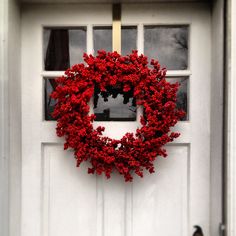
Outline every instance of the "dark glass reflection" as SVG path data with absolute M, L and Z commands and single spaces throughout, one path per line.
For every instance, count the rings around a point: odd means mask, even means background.
M 93 37 L 94 49 L 95 55 L 99 49 L 100 50 L 112 51 L 112 27 L 108 26 L 110 27 L 94 27 L 93 30 Z
M 189 94 L 188 93 L 188 84 L 189 80 L 188 77 L 183 77 L 181 78 L 168 78 L 167 81 L 171 83 L 176 83 L 176 82 L 180 83 L 179 89 L 177 95 L 177 108 L 185 111 L 186 113 L 185 117 L 184 117 L 180 120 L 185 121 L 189 119 L 188 101 Z
M 98 26 L 100 27 L 94 27 L 93 31 L 94 49 L 95 55 L 99 49 L 100 50 L 112 51 L 112 27 L 110 26 L 102 27 Z M 122 55 L 126 55 L 131 53 L 133 49 L 134 50 L 137 49 L 137 27 L 135 26 L 122 26 L 121 35 L 121 47 Z
M 137 49 L 137 27 L 135 26 L 122 26 L 121 35 L 121 47 L 122 55 L 126 55 L 131 53 L 132 51 Z
M 56 84 L 55 79 L 51 78 L 45 78 L 44 81 L 44 110 L 45 120 L 54 120 L 54 118 L 52 118 L 51 113 L 53 112 L 56 102 L 57 101 L 53 99 L 49 96 L 56 87 Z
M 151 59 L 157 59 L 163 67 L 165 67 L 169 70 L 182 70 L 188 68 L 188 26 L 145 26 L 145 31 L 144 36 L 145 40 L 144 43 L 144 50 L 145 54 Z
M 44 66 L 45 70 L 52 71 L 58 71 L 65 70 L 71 66 L 82 61 L 83 53 L 86 52 L 86 28 L 77 28 L 63 29 L 55 28 L 51 29 L 46 27 L 43 32 L 43 36 L 44 58 Z
M 97 85 L 96 87 L 95 85 L 94 98 L 94 113 L 96 117 L 95 121 L 135 121 L 136 119 L 136 102 L 134 97 L 133 99 L 133 90 L 130 91 L 125 93 L 123 92 L 123 88 L 118 85 L 114 87 L 107 87 L 105 92 L 101 92 Z
M 106 92 L 102 92 L 95 86 L 94 101 L 94 112 L 96 116 L 96 121 L 136 121 L 136 101 L 134 100 L 132 91 L 124 94 L 121 88 L 111 88 Z M 177 81 L 180 85 L 177 95 L 177 108 L 186 111 L 186 116 L 182 118 L 182 121 L 185 121 L 189 119 L 189 113 L 188 102 L 189 96 L 188 91 L 188 85 L 189 81 L 187 77 L 183 77 L 181 78 L 170 78 L 166 79 L 171 83 L 176 83 Z M 51 115 L 55 107 L 56 101 L 49 96 L 56 87 L 55 79 L 51 78 L 45 78 L 44 83 L 44 110 L 45 120 L 54 120 Z

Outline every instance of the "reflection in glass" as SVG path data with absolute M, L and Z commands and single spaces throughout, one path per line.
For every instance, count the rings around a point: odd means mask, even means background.
M 117 87 L 108 89 L 108 92 L 102 92 L 95 86 L 94 99 L 94 112 L 96 116 L 96 121 L 136 121 L 136 102 L 133 96 L 133 92 L 127 93 L 123 93 L 121 88 Z M 188 84 L 189 82 L 188 77 L 182 77 L 178 78 L 168 78 L 167 81 L 171 83 L 181 83 L 177 95 L 177 108 L 186 111 L 186 116 L 182 118 L 183 122 L 189 119 L 189 113 L 188 102 L 189 96 L 188 91 Z M 44 108 L 45 120 L 54 120 L 51 115 L 55 107 L 56 101 L 49 96 L 56 87 L 56 83 L 54 78 L 45 78 L 44 97 Z
M 95 87 L 94 98 L 94 112 L 96 116 L 96 121 L 136 121 L 136 102 L 133 96 L 133 91 L 128 92 L 124 93 L 121 87 L 117 86 L 108 88 L 106 92 L 101 92 L 96 85 Z M 45 120 L 49 121 L 50 120 L 56 120 L 50 115 L 53 111 L 56 104 L 56 100 L 52 99 L 50 95 L 57 85 L 54 78 L 45 78 L 44 81 L 44 115 Z
M 54 118 L 52 118 L 51 113 L 53 112 L 56 102 L 57 101 L 53 99 L 49 96 L 56 87 L 56 84 L 55 79 L 51 78 L 45 78 L 44 81 L 45 82 L 44 85 L 45 85 L 44 90 L 45 90 L 44 95 L 44 108 L 45 120 L 54 120 Z
M 122 48 L 121 47 L 122 53 L 122 55 L 126 55 L 131 53 L 132 51 L 137 49 L 137 27 L 135 26 L 122 26 L 121 36 L 122 38 L 121 42 Z
M 144 36 L 145 40 L 144 43 L 144 49 L 145 55 L 147 55 L 149 59 L 157 59 L 163 67 L 165 67 L 169 70 L 182 70 L 188 68 L 188 26 L 145 26 L 145 31 Z
M 97 86 L 95 86 L 94 97 L 94 113 L 96 117 L 95 121 L 135 121 L 136 119 L 136 102 L 134 98 L 133 97 L 133 91 L 128 92 L 124 93 L 122 88 L 118 86 L 114 87 L 108 87 L 106 91 L 107 92 L 101 92 Z
M 44 66 L 45 70 L 58 71 L 65 70 L 71 66 L 82 61 L 83 54 L 86 50 L 86 28 L 79 28 L 63 29 L 55 28 L 51 29 L 46 27 L 43 32 L 43 39 L 44 61 Z
M 93 36 L 94 50 L 94 54 L 96 55 L 98 50 L 101 50 L 112 51 L 112 27 L 94 27 L 93 30 Z
M 186 113 L 185 117 L 184 117 L 180 120 L 185 121 L 189 119 L 188 102 L 188 96 L 189 98 L 188 89 L 188 84 L 189 80 L 188 77 L 182 77 L 180 78 L 168 78 L 167 81 L 171 83 L 176 83 L 176 82 L 180 83 L 179 89 L 177 95 L 177 108 L 185 111 Z
M 94 27 L 93 31 L 94 49 L 95 55 L 99 49 L 100 50 L 112 51 L 112 27 L 108 26 L 104 27 Z M 122 55 L 126 55 L 131 53 L 131 52 L 137 48 L 137 27 L 135 26 L 122 26 L 122 27 L 121 35 Z

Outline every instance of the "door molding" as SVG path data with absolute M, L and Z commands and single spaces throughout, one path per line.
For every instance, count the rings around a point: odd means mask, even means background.
M 226 140 L 225 144 L 226 148 L 225 156 L 227 157 L 226 167 L 227 171 L 225 180 L 227 185 L 226 194 L 226 216 L 227 225 L 226 232 L 227 236 L 234 236 L 236 233 L 236 93 L 235 95 L 236 87 L 236 2 L 232 0 L 227 0 L 227 26 L 226 57 L 226 97 L 227 103 L 226 107 L 227 111 L 225 135 Z
M 8 178 L 9 174 L 8 170 L 9 162 L 9 138 L 8 140 L 9 134 L 10 129 L 8 125 L 8 110 L 9 106 L 8 99 L 8 85 L 9 81 L 7 67 L 8 69 L 8 39 L 7 31 L 8 29 L 8 0 L 2 0 L 0 3 L 0 135 L 0 195 L 0 235 L 8 235 L 9 214 L 8 203 L 9 194 L 8 191 L 8 183 L 9 185 Z

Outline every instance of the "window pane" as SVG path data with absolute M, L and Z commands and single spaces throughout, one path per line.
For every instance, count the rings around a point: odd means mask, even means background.
M 97 51 L 100 50 L 112 51 L 112 27 L 94 27 L 93 32 L 94 48 L 94 52 L 96 56 Z M 121 35 L 122 39 L 121 40 L 122 50 L 122 54 L 125 55 L 129 54 L 134 50 L 137 48 L 137 27 L 135 26 L 122 26 L 122 30 Z
M 136 119 L 136 102 L 134 98 L 133 97 L 133 92 L 124 93 L 121 87 L 117 86 L 115 87 L 108 88 L 106 92 L 100 92 L 100 90 L 96 87 L 95 86 L 94 97 L 94 113 L 96 117 L 95 121 L 135 121 Z
M 134 98 L 133 100 L 132 92 L 128 94 L 127 92 L 124 97 L 123 91 L 118 88 L 112 88 L 109 93 L 102 93 L 95 87 L 94 98 L 94 112 L 96 116 L 96 121 L 136 121 L 136 102 Z M 179 90 L 177 94 L 177 105 L 178 109 L 182 109 L 186 112 L 186 116 L 182 120 L 184 121 L 189 119 L 189 115 L 188 100 L 189 99 L 188 88 L 189 79 L 186 77 L 182 77 L 178 78 L 170 78 L 166 79 L 171 83 L 179 82 L 180 84 Z M 51 115 L 54 109 L 56 101 L 50 97 L 51 92 L 56 88 L 55 78 L 44 78 L 44 108 L 45 120 L 54 120 Z
M 52 111 L 53 112 L 56 102 L 56 100 L 52 99 L 50 96 L 51 92 L 56 88 L 56 83 L 54 78 L 45 78 L 44 81 L 44 91 L 45 89 L 44 96 L 44 108 L 45 120 L 54 120 L 51 115 Z
M 94 27 L 93 32 L 94 51 L 95 56 L 96 55 L 98 50 L 101 50 L 112 51 L 112 27 Z
M 168 78 L 167 81 L 171 83 L 176 83 L 176 82 L 180 83 L 180 86 L 177 95 L 177 108 L 180 109 L 184 110 L 186 113 L 185 117 L 184 117 L 180 120 L 185 121 L 189 119 L 189 111 L 188 107 L 189 95 L 189 91 L 188 87 L 189 79 L 188 77 L 181 77 L 179 78 Z
M 133 96 L 133 91 L 128 92 L 124 94 L 122 90 L 119 86 L 113 87 L 108 89 L 106 93 L 102 92 L 95 86 L 94 99 L 94 112 L 96 116 L 96 121 L 136 121 L 136 102 Z M 54 109 L 56 102 L 57 101 L 53 99 L 49 96 L 56 87 L 56 83 L 54 78 L 44 78 L 44 112 L 45 120 L 54 120 L 51 115 Z
M 44 60 L 44 66 L 45 70 L 56 71 L 65 70 L 75 64 L 81 62 L 83 57 L 83 53 L 86 52 L 86 29 L 84 28 L 61 29 L 57 28 L 51 29 L 45 28 L 43 32 L 43 38 Z
M 137 27 L 135 26 L 122 26 L 122 33 L 121 31 L 122 41 L 121 43 L 122 47 L 122 55 L 126 55 L 131 53 L 132 51 L 137 49 Z
M 169 70 L 182 70 L 188 68 L 188 26 L 178 26 L 180 27 L 172 26 L 145 26 L 145 31 L 144 36 L 145 40 L 144 45 L 144 51 L 147 56 L 151 59 L 158 59 L 161 65 Z

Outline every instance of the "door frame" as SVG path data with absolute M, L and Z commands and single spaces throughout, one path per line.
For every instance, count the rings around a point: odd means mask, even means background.
M 224 201 L 225 209 L 226 231 L 226 236 L 232 236 L 236 234 L 236 93 L 235 95 L 236 87 L 236 24 L 236 2 L 232 0 L 228 0 L 225 4 L 225 25 L 226 29 L 225 50 L 225 108 L 224 124 L 225 122 L 224 131 L 224 147 L 225 167 L 224 181 L 225 185 L 224 192 L 225 190 L 225 203 Z
M 2 231 L 8 224 L 10 229 L 16 228 L 20 221 L 20 211 L 19 200 L 12 195 L 20 196 L 19 178 L 20 174 L 19 166 L 11 160 L 16 159 L 19 164 L 21 158 L 18 152 L 20 150 L 21 138 L 17 136 L 13 142 L 11 138 L 15 133 L 15 127 L 20 133 L 19 121 L 21 114 L 21 109 L 14 110 L 12 104 L 5 99 L 0 101 L 1 111 L 1 130 L 4 126 L 4 142 L 1 140 L 0 146 L 1 154 L 7 158 L 1 160 L 0 167 L 6 171 L 0 173 L 3 177 L 0 182 L 1 189 L 6 189 L 5 193 L 1 197 L 2 215 L 6 223 L 0 222 L 4 224 L 0 229 L 1 235 L 8 235 L 7 231 Z M 226 74 L 228 89 L 226 95 L 228 102 L 225 106 L 227 109 L 227 120 L 228 125 L 225 131 L 225 137 L 228 138 L 225 145 L 227 149 L 226 153 L 227 157 L 227 169 L 228 169 L 226 181 L 228 186 L 226 196 L 227 200 L 227 214 L 228 222 L 227 227 L 228 235 L 233 236 L 236 231 L 236 226 L 234 209 L 236 209 L 236 194 L 233 187 L 236 186 L 236 167 L 234 159 L 235 158 L 236 128 L 236 118 L 234 118 L 233 113 L 236 109 L 236 96 L 229 91 L 235 91 L 236 86 L 232 78 L 235 78 L 236 73 L 235 68 L 236 53 L 235 44 L 235 36 L 236 30 L 235 25 L 236 21 L 235 17 L 236 3 L 228 0 L 228 8 L 227 17 L 231 17 L 228 23 L 228 29 L 232 29 L 228 34 L 227 48 L 229 59 L 224 61 L 222 57 L 216 59 L 220 66 L 219 68 L 223 71 L 223 65 L 226 61 Z M 3 30 L 3 34 L 1 34 L 1 47 L 6 49 L 5 53 L 1 53 L 0 67 L 3 72 L 0 79 L 6 83 L 0 83 L 0 91 L 4 91 L 4 98 L 9 97 L 16 93 L 16 87 L 11 85 L 20 81 L 20 76 L 16 77 L 19 81 L 17 82 L 14 74 L 6 68 L 15 62 L 20 71 L 20 43 L 9 39 L 11 35 L 19 36 L 19 30 L 14 32 L 16 27 L 20 27 L 17 22 L 20 21 L 20 14 L 21 8 L 20 4 L 12 0 L 4 0 L 5 5 L 4 10 L 5 14 L 1 14 L 0 21 L 1 25 L 4 25 Z M 213 1 L 212 9 L 213 11 L 213 22 L 218 25 L 216 18 L 222 17 L 223 11 L 222 0 Z M 217 42 L 214 47 L 215 51 L 213 57 L 222 51 L 223 46 Z M 18 212 L 17 217 L 12 220 L 8 220 L 8 213 L 13 216 L 14 210 Z M 8 53 L 16 42 L 16 47 L 17 55 Z M 223 42 L 223 36 L 218 32 L 214 32 Z M 15 98 L 20 100 L 21 93 L 17 93 Z M 223 24 L 220 24 L 219 30 L 223 32 Z M 15 230 L 15 234 L 9 233 L 12 235 L 18 235 L 19 231 Z M 217 104 L 222 108 L 222 100 Z M 17 25 L 12 29 L 12 22 Z M 9 198 L 10 205 L 8 208 L 7 200 Z M 220 74 L 220 80 L 223 80 L 223 75 Z M 17 174 L 13 174 L 14 170 L 17 170 Z M 2 42 L 7 39 L 7 44 Z M 10 139 L 6 138 L 10 135 Z M 224 90 L 221 87 L 220 91 Z M 11 147 L 11 152 L 8 148 Z M 222 126 L 217 129 L 220 130 Z M 8 181 L 10 177 L 11 182 Z M 13 22 L 8 21 L 9 19 Z

